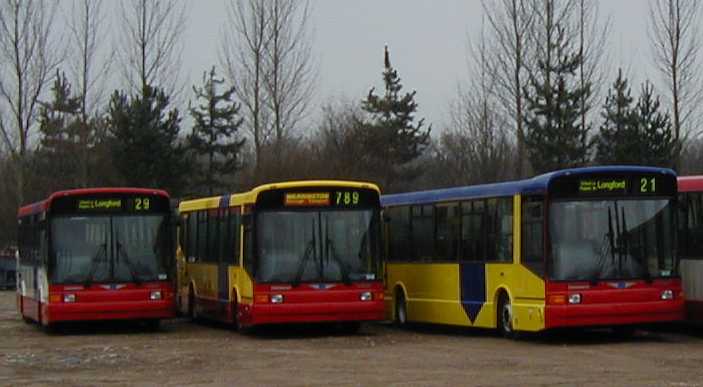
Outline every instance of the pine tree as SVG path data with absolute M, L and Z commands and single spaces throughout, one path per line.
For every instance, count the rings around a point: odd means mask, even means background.
M 71 95 L 71 86 L 65 75 L 57 70 L 56 77 L 51 89 L 52 98 L 51 102 L 40 102 L 39 117 L 40 142 L 36 160 L 39 164 L 38 169 L 45 172 L 45 183 L 52 190 L 78 187 L 86 183 L 80 184 L 80 172 L 83 168 L 82 159 L 75 156 L 82 154 L 80 146 L 87 146 L 87 126 L 82 122 L 80 113 L 81 109 L 80 97 Z
M 228 188 L 223 176 L 232 175 L 242 168 L 239 158 L 245 140 L 238 137 L 238 130 L 243 121 L 239 115 L 240 105 L 232 101 L 235 90 L 233 86 L 218 95 L 218 87 L 224 84 L 224 79 L 216 77 L 214 66 L 210 72 L 203 75 L 203 86 L 198 88 L 193 87 L 196 97 L 203 102 L 196 107 L 190 107 L 190 113 L 195 122 L 192 132 L 188 138 L 189 147 L 200 157 L 206 157 L 206 164 L 203 169 L 203 173 L 197 173 L 201 178 L 195 181 L 196 186 L 201 186 L 205 187 L 209 195 L 213 195 L 217 188 Z
M 424 118 L 415 123 L 415 116 L 418 106 L 415 100 L 416 91 L 401 94 L 402 86 L 396 69 L 391 66 L 387 45 L 384 52 L 384 64 L 383 79 L 385 87 L 385 93 L 381 96 L 375 94 L 375 88 L 371 88 L 365 100 L 362 101 L 362 109 L 370 116 L 361 126 L 361 139 L 368 153 L 365 158 L 365 164 L 378 172 L 383 188 L 387 191 L 392 191 L 399 178 L 410 178 L 417 174 L 406 165 L 421 156 L 429 144 L 429 137 L 431 126 L 424 130 Z
M 597 149 L 596 161 L 602 164 L 639 164 L 639 142 L 636 118 L 634 113 L 633 100 L 627 79 L 623 77 L 622 70 L 619 69 L 618 76 L 606 98 L 601 115 L 604 121 L 600 128 L 599 134 L 595 141 Z
M 638 133 L 636 138 L 640 139 L 639 146 L 638 159 L 642 164 L 665 167 L 674 167 L 681 148 L 679 143 L 676 140 L 670 115 L 668 112 L 664 113 L 660 112 L 660 101 L 658 95 L 655 99 L 653 95 L 653 87 L 648 80 L 642 86 L 641 92 L 634 113 L 634 119 L 636 123 Z
M 527 105 L 525 143 L 533 169 L 538 173 L 563 168 L 579 166 L 587 162 L 590 149 L 592 145 L 588 140 L 589 127 L 582 127 L 580 118 L 583 107 L 580 101 L 587 100 L 586 96 L 591 93 L 590 83 L 586 82 L 582 87 L 577 81 L 576 75 L 581 59 L 580 55 L 574 54 L 567 40 L 563 28 L 557 28 L 556 40 L 552 43 L 557 63 L 551 63 L 547 60 L 538 61 L 538 72 L 530 78 L 530 86 L 525 90 Z
M 167 189 L 173 194 L 179 193 L 183 187 L 182 183 L 188 174 L 188 159 L 183 157 L 184 148 L 178 141 L 180 119 L 178 109 L 168 110 L 169 99 L 162 90 L 147 85 L 143 93 L 130 97 L 119 91 L 115 91 L 111 98 L 107 120 L 108 128 L 111 137 L 111 148 L 116 169 L 120 172 L 126 184 L 141 187 L 151 187 Z

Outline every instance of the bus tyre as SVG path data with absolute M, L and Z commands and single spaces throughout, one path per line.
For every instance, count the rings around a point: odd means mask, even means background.
M 400 290 L 396 292 L 395 303 L 395 308 L 394 319 L 395 325 L 400 326 L 407 324 L 407 308 L 404 293 Z
M 512 311 L 512 307 L 510 299 L 507 295 L 503 294 L 500 297 L 498 305 L 497 316 L 497 326 L 500 334 L 504 337 L 513 339 L 517 338 L 517 334 L 514 330 L 512 322 L 513 316 Z

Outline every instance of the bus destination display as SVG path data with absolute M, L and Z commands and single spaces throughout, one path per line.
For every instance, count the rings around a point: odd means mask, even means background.
M 676 184 L 674 176 L 664 175 L 634 175 L 632 176 L 569 176 L 557 179 L 551 185 L 550 190 L 551 194 L 558 197 L 588 196 L 616 196 L 633 195 L 638 196 L 661 195 L 671 195 L 676 193 Z
M 122 212 L 131 213 L 140 213 L 165 212 L 169 211 L 169 200 L 156 196 L 141 195 L 137 196 L 127 195 L 112 195 L 110 196 L 80 197 L 62 197 L 54 200 L 51 207 L 54 213 L 118 213 Z
M 257 199 L 257 206 L 260 208 L 294 208 L 317 207 L 348 208 L 379 206 L 379 196 L 377 192 L 372 190 L 358 189 L 341 189 L 307 191 L 283 191 L 275 190 L 262 192 Z

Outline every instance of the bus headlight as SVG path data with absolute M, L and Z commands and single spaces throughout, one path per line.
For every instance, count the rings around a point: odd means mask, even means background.
M 580 304 L 581 302 L 581 294 L 570 294 L 568 298 L 568 300 L 569 304 Z
M 363 301 L 371 301 L 373 298 L 372 293 L 368 291 L 367 291 L 360 293 L 360 300 Z
M 674 298 L 674 294 L 672 290 L 667 289 L 667 290 L 662 291 L 661 295 L 660 296 L 661 300 L 671 300 Z
M 283 295 L 281 294 L 274 294 L 276 295 L 271 295 L 271 297 L 270 299 L 272 304 L 279 304 L 283 303 L 284 299 Z
M 75 294 L 65 294 L 63 298 L 63 302 L 66 303 L 74 303 L 76 300 Z
M 161 300 L 162 298 L 162 294 L 160 290 L 156 290 L 158 291 L 151 291 L 150 296 L 150 300 Z

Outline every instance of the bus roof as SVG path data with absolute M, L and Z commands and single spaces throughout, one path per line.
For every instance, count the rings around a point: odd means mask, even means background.
M 52 201 L 59 197 L 99 194 L 147 194 L 164 196 L 165 198 L 169 198 L 168 192 L 158 189 L 123 187 L 101 187 L 99 188 L 84 188 L 58 191 L 51 194 L 47 199 L 20 207 L 18 211 L 18 217 L 30 215 L 42 212 L 50 208 Z
M 703 175 L 696 175 L 694 176 L 679 176 L 677 180 L 678 180 L 678 192 L 692 192 L 703 191 Z
M 337 187 L 364 188 L 374 190 L 380 194 L 380 189 L 376 184 L 368 182 L 341 180 L 301 180 L 266 184 L 258 186 L 247 192 L 238 193 L 180 201 L 179 211 L 184 212 L 204 209 L 221 208 L 246 204 L 251 204 L 255 203 L 258 196 L 261 192 L 277 189 L 288 189 L 312 187 Z
M 545 194 L 552 180 L 561 176 L 578 175 L 628 173 L 660 173 L 675 176 L 675 172 L 670 169 L 664 168 L 637 166 L 595 166 L 587 167 L 566 169 L 550 172 L 527 179 L 507 182 L 469 186 L 386 195 L 381 196 L 381 206 L 388 206 L 430 203 L 475 198 L 510 196 L 517 194 Z

